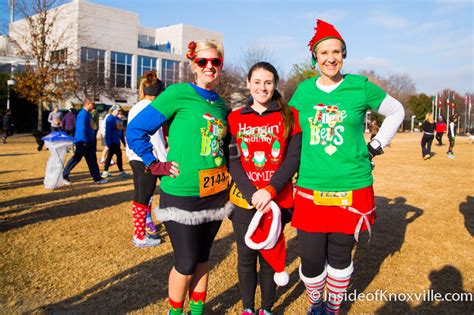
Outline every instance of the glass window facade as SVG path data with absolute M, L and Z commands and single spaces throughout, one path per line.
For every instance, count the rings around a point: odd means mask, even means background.
M 180 82 L 192 82 L 194 79 L 194 77 L 190 67 L 190 63 L 188 62 L 182 62 L 184 63 L 182 77 L 180 78 Z
M 89 68 L 94 70 L 100 83 L 104 84 L 105 76 L 105 50 L 95 49 L 94 48 L 82 47 L 81 50 L 81 65 L 86 66 L 88 70 Z
M 137 81 L 139 86 L 140 80 L 143 76 L 145 72 L 153 70 L 157 71 L 156 70 L 157 62 L 157 58 L 142 56 L 139 55 L 137 59 L 138 66 L 137 69 L 137 76 L 138 80 Z
M 131 88 L 132 74 L 132 55 L 124 53 L 111 51 L 110 68 L 110 78 L 114 86 L 119 88 L 123 87 L 127 88 Z
M 166 87 L 179 81 L 179 66 L 180 62 L 178 61 L 170 60 L 166 59 L 162 59 L 162 68 L 161 79 Z
M 63 49 L 54 51 L 51 52 L 51 62 L 57 64 L 66 64 L 67 62 L 67 48 Z
M 156 43 L 155 41 L 155 37 L 150 36 L 141 34 L 139 34 L 138 37 L 138 48 L 146 49 L 164 52 L 171 53 L 172 49 L 171 44 L 168 40 L 166 43 Z

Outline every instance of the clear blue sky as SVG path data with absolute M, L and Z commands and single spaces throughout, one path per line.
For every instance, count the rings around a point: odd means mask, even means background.
M 139 13 L 141 25 L 148 27 L 158 27 L 181 23 L 224 32 L 226 63 L 240 65 L 244 48 L 257 44 L 271 50 L 272 60 L 281 72 L 288 73 L 292 64 L 303 62 L 309 58 L 307 43 L 312 36 L 316 17 L 335 25 L 347 43 L 348 55 L 343 68 L 344 72 L 357 72 L 361 70 L 372 70 L 381 75 L 396 73 L 409 75 L 416 84 L 417 91 L 432 94 L 447 88 L 454 90 L 461 94 L 474 91 L 473 75 L 474 71 L 473 52 L 474 37 L 473 24 L 474 17 L 472 0 L 453 1 L 415 0 L 341 1 L 299 0 L 293 1 L 271 0 L 219 0 L 215 1 L 197 0 L 90 0 L 88 1 Z M 7 15 L 2 4 L 1 9 L 2 20 Z

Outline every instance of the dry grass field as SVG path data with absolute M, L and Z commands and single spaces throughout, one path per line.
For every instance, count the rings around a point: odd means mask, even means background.
M 0 313 L 76 314 L 164 314 L 167 307 L 167 278 L 174 259 L 168 238 L 160 247 L 137 249 L 131 245 L 132 228 L 131 217 L 132 180 L 115 177 L 106 185 L 93 185 L 84 160 L 77 166 L 70 177 L 74 185 L 52 191 L 44 189 L 42 180 L 49 151 L 37 152 L 33 137 L 26 135 L 15 135 L 5 144 L 0 144 L 0 282 Z M 422 160 L 419 143 L 421 134 L 398 134 L 384 155 L 377 158 L 374 172 L 378 216 L 370 243 L 366 234 L 354 251 L 355 272 L 349 292 L 366 293 L 366 301 L 345 301 L 342 314 L 474 314 L 474 303 L 423 300 L 414 298 L 413 294 L 446 293 L 474 293 L 474 144 L 470 145 L 465 137 L 457 137 L 454 160 L 446 158 L 447 147 L 432 146 L 436 155 L 429 161 Z M 213 246 L 206 314 L 240 314 L 241 307 L 236 270 L 236 251 L 230 222 L 225 220 Z M 303 286 L 298 277 L 298 260 L 295 232 L 291 227 L 287 227 L 289 285 L 279 289 L 274 314 L 304 314 L 307 304 Z M 375 294 L 399 293 L 399 301 L 375 301 Z M 446 295 L 455 299 L 460 295 Z

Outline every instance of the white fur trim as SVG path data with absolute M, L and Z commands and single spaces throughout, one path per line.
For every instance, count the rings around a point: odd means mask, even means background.
M 274 277 L 274 282 L 279 286 L 284 286 L 288 284 L 289 280 L 289 276 L 287 272 L 285 271 L 281 271 L 283 272 L 275 273 L 273 279 Z
M 311 278 L 304 276 L 302 272 L 302 267 L 300 263 L 299 268 L 299 272 L 300 278 L 304 283 L 311 284 L 317 283 L 323 280 L 327 277 L 327 270 L 325 265 L 325 268 L 321 274 L 315 277 Z
M 232 211 L 232 204 L 229 202 L 227 202 L 224 207 L 213 209 L 209 209 L 198 211 L 189 211 L 174 207 L 160 208 L 159 206 L 154 209 L 154 213 L 157 220 L 161 222 L 170 221 L 174 221 L 182 224 L 191 225 L 196 225 L 212 221 L 217 221 L 222 220 L 229 215 Z
M 344 278 L 350 277 L 353 272 L 354 268 L 353 267 L 353 262 L 351 261 L 350 265 L 344 269 L 338 269 L 331 267 L 328 263 L 327 268 L 327 273 L 331 276 L 335 278 L 341 278 L 346 279 Z
M 255 243 L 251 238 L 257 228 L 262 217 L 264 213 L 260 211 L 256 211 L 250 223 L 245 236 L 245 242 L 248 247 L 255 250 L 266 249 L 272 249 L 276 244 L 278 240 L 281 233 L 281 210 L 275 202 L 271 201 L 270 206 L 273 214 L 272 223 L 268 234 L 267 239 L 259 243 Z

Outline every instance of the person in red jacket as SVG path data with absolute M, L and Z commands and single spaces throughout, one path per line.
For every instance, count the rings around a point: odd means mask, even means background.
M 442 138 L 447 128 L 446 124 L 443 120 L 443 117 L 441 116 L 438 117 L 438 123 L 437 121 L 435 132 L 436 130 L 436 139 L 438 142 L 437 146 L 438 145 L 439 146 L 443 145 L 442 142 Z
M 280 282 L 275 274 L 273 257 L 247 246 L 245 238 L 250 222 L 257 211 L 265 212 L 264 216 L 260 222 L 271 219 L 269 212 L 272 199 L 280 207 L 282 226 L 291 220 L 291 209 L 293 205 L 293 192 L 291 180 L 299 165 L 301 141 L 301 133 L 296 110 L 288 106 L 276 89 L 279 77 L 275 68 L 267 62 L 259 62 L 250 68 L 247 78 L 247 83 L 251 96 L 246 106 L 230 114 L 228 120 L 231 137 L 229 149 L 229 169 L 233 182 L 231 189 L 230 200 L 235 205 L 231 217 L 238 251 L 238 276 L 244 311 L 241 314 L 249 315 L 254 314 L 254 300 L 257 281 L 257 258 L 260 263 L 260 272 L 259 276 L 262 300 L 261 308 L 257 314 L 271 314 L 276 291 L 276 282 Z M 284 237 L 280 234 L 283 244 L 280 244 L 284 252 Z M 277 270 L 279 275 L 285 271 Z

